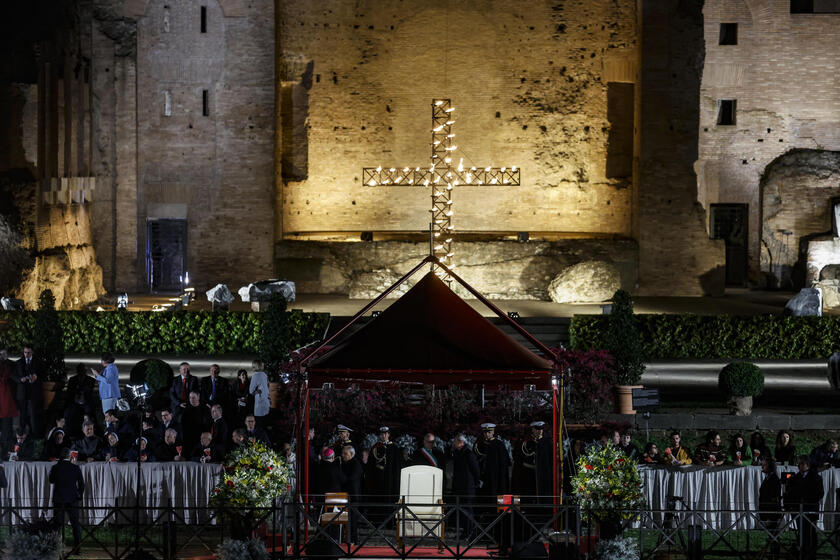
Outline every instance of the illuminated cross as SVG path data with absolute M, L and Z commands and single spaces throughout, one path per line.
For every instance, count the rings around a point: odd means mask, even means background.
M 455 185 L 505 185 L 516 186 L 520 185 L 520 171 L 516 166 L 499 168 L 491 167 L 464 169 L 462 157 L 457 166 L 453 164 L 453 153 L 457 147 L 453 142 L 452 126 L 455 122 L 452 118 L 453 109 L 450 99 L 434 99 L 432 105 L 432 151 L 431 166 L 427 168 L 416 167 L 392 168 L 363 168 L 363 184 L 370 186 L 424 186 L 431 187 L 432 207 L 430 211 L 432 215 L 433 254 L 451 269 L 453 268 L 452 236 L 452 190 Z

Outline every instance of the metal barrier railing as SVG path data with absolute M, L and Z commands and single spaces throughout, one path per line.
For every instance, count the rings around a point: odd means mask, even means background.
M 94 523 L 82 525 L 82 539 L 76 546 L 65 530 L 65 558 L 81 555 L 118 559 L 140 557 L 166 560 L 214 555 L 224 539 L 254 536 L 263 540 L 272 559 L 331 557 L 358 558 L 426 558 L 438 548 L 436 556 L 460 559 L 494 548 L 502 555 L 534 545 L 552 551 L 552 547 L 575 548 L 585 555 L 592 555 L 599 526 L 575 505 L 558 506 L 522 496 L 521 503 L 501 505 L 478 498 L 453 497 L 443 504 L 360 501 L 340 504 L 325 514 L 322 497 L 313 497 L 309 503 L 278 503 L 268 509 L 230 508 L 215 510 L 206 506 L 138 508 L 113 506 Z M 807 559 L 840 557 L 840 512 L 763 512 L 747 510 L 659 510 L 641 509 L 613 513 L 624 514 L 623 534 L 636 540 L 642 560 L 666 557 L 694 560 L 725 557 L 745 559 Z M 52 518 L 52 508 L 29 506 L 24 517 L 15 507 L 0 507 L 0 519 L 6 521 L 0 539 L 25 525 L 34 510 L 39 518 Z

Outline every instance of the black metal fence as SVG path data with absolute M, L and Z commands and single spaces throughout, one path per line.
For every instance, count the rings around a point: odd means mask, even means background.
M 327 505 L 317 497 L 308 503 L 279 503 L 272 508 L 212 510 L 206 507 L 184 508 L 161 507 L 155 508 L 112 507 L 93 524 L 82 525 L 82 540 L 75 545 L 69 527 L 62 528 L 66 545 L 62 557 L 127 558 L 152 558 L 163 559 L 212 557 L 225 539 L 253 537 L 263 540 L 272 559 L 323 558 L 414 558 L 434 556 L 458 559 L 483 555 L 489 549 L 501 556 L 552 558 L 592 557 L 603 527 L 575 506 L 558 506 L 523 497 L 518 504 L 496 504 L 474 499 L 453 498 L 445 504 L 374 502 Z M 626 510 L 621 535 L 634 541 L 642 559 L 677 558 L 799 559 L 840 558 L 840 514 L 829 512 L 762 512 L 743 510 L 691 511 L 677 508 L 666 510 Z M 0 517 L 4 522 L 0 536 L 4 541 L 12 531 L 26 530 L 33 507 L 28 507 L 25 519 L 16 507 L 0 507 Z M 38 517 L 52 519 L 52 508 L 37 508 Z

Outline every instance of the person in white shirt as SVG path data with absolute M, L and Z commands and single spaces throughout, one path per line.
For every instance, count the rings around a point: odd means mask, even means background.
M 268 380 L 267 374 L 263 371 L 264 367 L 263 363 L 259 360 L 253 360 L 252 365 L 254 372 L 250 381 L 249 391 L 254 397 L 254 415 L 259 421 L 269 414 L 270 408 L 270 400 Z

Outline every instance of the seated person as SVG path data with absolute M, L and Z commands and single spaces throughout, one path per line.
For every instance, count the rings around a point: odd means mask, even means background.
M 238 450 L 251 444 L 253 441 L 246 439 L 246 430 L 242 428 L 236 428 L 232 433 L 232 445 L 230 451 L 233 452 Z
M 151 448 L 158 442 L 158 434 L 156 428 L 156 423 L 153 423 L 146 419 L 143 419 L 141 423 L 141 436 L 146 438 Z
M 168 428 L 164 434 L 164 438 L 154 449 L 154 453 L 158 461 L 166 462 L 173 461 L 183 461 L 182 451 L 183 447 L 178 443 L 177 438 L 178 434 L 175 428 Z
M 200 436 L 200 441 L 193 449 L 190 455 L 193 461 L 203 463 L 217 463 L 222 461 L 224 457 L 222 449 L 217 445 L 212 443 L 212 435 L 208 432 L 202 432 Z
M 246 438 L 252 442 L 259 442 L 264 444 L 269 447 L 271 446 L 271 442 L 266 432 L 261 428 L 256 425 L 255 415 L 248 415 L 245 419 Z
M 116 410 L 112 409 L 105 413 L 105 432 L 116 432 L 121 442 L 125 442 L 132 441 L 136 437 L 134 429 L 129 422 L 120 420 L 117 416 Z
M 124 462 L 137 462 L 139 457 L 139 462 L 156 462 L 156 458 L 152 453 L 150 449 L 147 449 L 148 445 L 148 439 L 142 436 L 135 440 L 135 443 L 125 454 L 123 458 Z
M 65 442 L 65 433 L 63 429 L 58 429 L 58 428 L 52 431 L 52 435 L 45 443 L 42 453 L 42 460 L 47 461 L 56 461 L 61 457 L 61 453 L 63 449 L 70 446 Z
M 108 462 L 116 462 L 121 459 L 123 454 L 121 442 L 119 440 L 119 436 L 114 432 L 108 432 L 105 437 L 105 441 L 99 456 L 100 460 Z
M 750 435 L 749 447 L 751 448 L 753 457 L 753 465 L 759 465 L 767 457 L 771 457 L 772 455 L 768 446 L 766 445 L 764 436 L 759 431 L 755 431 Z
M 62 429 L 65 433 L 66 438 L 68 430 L 66 427 L 66 421 L 63 416 L 56 419 L 54 424 L 49 430 L 45 438 L 48 441 L 52 436 L 56 429 Z
M 72 451 L 76 451 L 78 454 L 77 460 L 81 462 L 92 462 L 96 460 L 101 453 L 104 443 L 102 439 L 94 434 L 94 424 L 91 422 L 85 422 L 82 429 L 83 436 L 74 442 L 71 448 Z
M 657 445 L 653 442 L 648 442 L 645 447 L 644 451 L 639 460 L 639 463 L 643 465 L 660 465 L 664 463 L 663 459 L 659 454 Z
M 792 439 L 792 435 L 787 430 L 780 430 L 777 435 L 776 440 L 776 445 L 774 453 L 774 459 L 777 464 L 788 465 L 793 465 L 797 464 L 798 460 L 795 446 Z
M 628 431 L 621 434 L 620 438 L 619 449 L 633 462 L 637 461 L 639 457 L 639 452 L 637 447 L 631 442 L 632 438 L 631 433 Z
M 823 444 L 812 450 L 810 457 L 810 462 L 813 467 L 819 471 L 825 470 L 832 467 L 840 466 L 840 455 L 837 442 L 833 439 L 829 439 Z
M 732 439 L 728 452 L 728 461 L 735 466 L 748 466 L 752 464 L 752 452 L 750 448 L 746 443 L 742 434 L 735 434 Z
M 183 436 L 180 423 L 175 421 L 172 412 L 166 408 L 159 411 L 160 417 L 160 421 L 156 427 L 158 441 L 164 441 L 166 429 L 174 429 L 177 434 L 176 439 L 181 440 Z
M 723 465 L 726 459 L 726 454 L 721 445 L 721 437 L 718 431 L 711 430 L 706 435 L 705 442 L 697 448 L 695 456 L 695 464 L 708 467 L 715 466 L 719 466 Z
M 18 428 L 16 432 L 16 439 L 12 446 L 12 450 L 9 454 L 9 460 L 26 461 L 35 461 L 34 444 L 28 432 L 25 428 Z
M 678 431 L 674 431 L 670 434 L 671 442 L 671 446 L 665 450 L 665 454 L 664 461 L 666 465 L 678 466 L 685 465 L 691 465 L 692 461 L 690 451 L 682 444 L 681 435 Z

